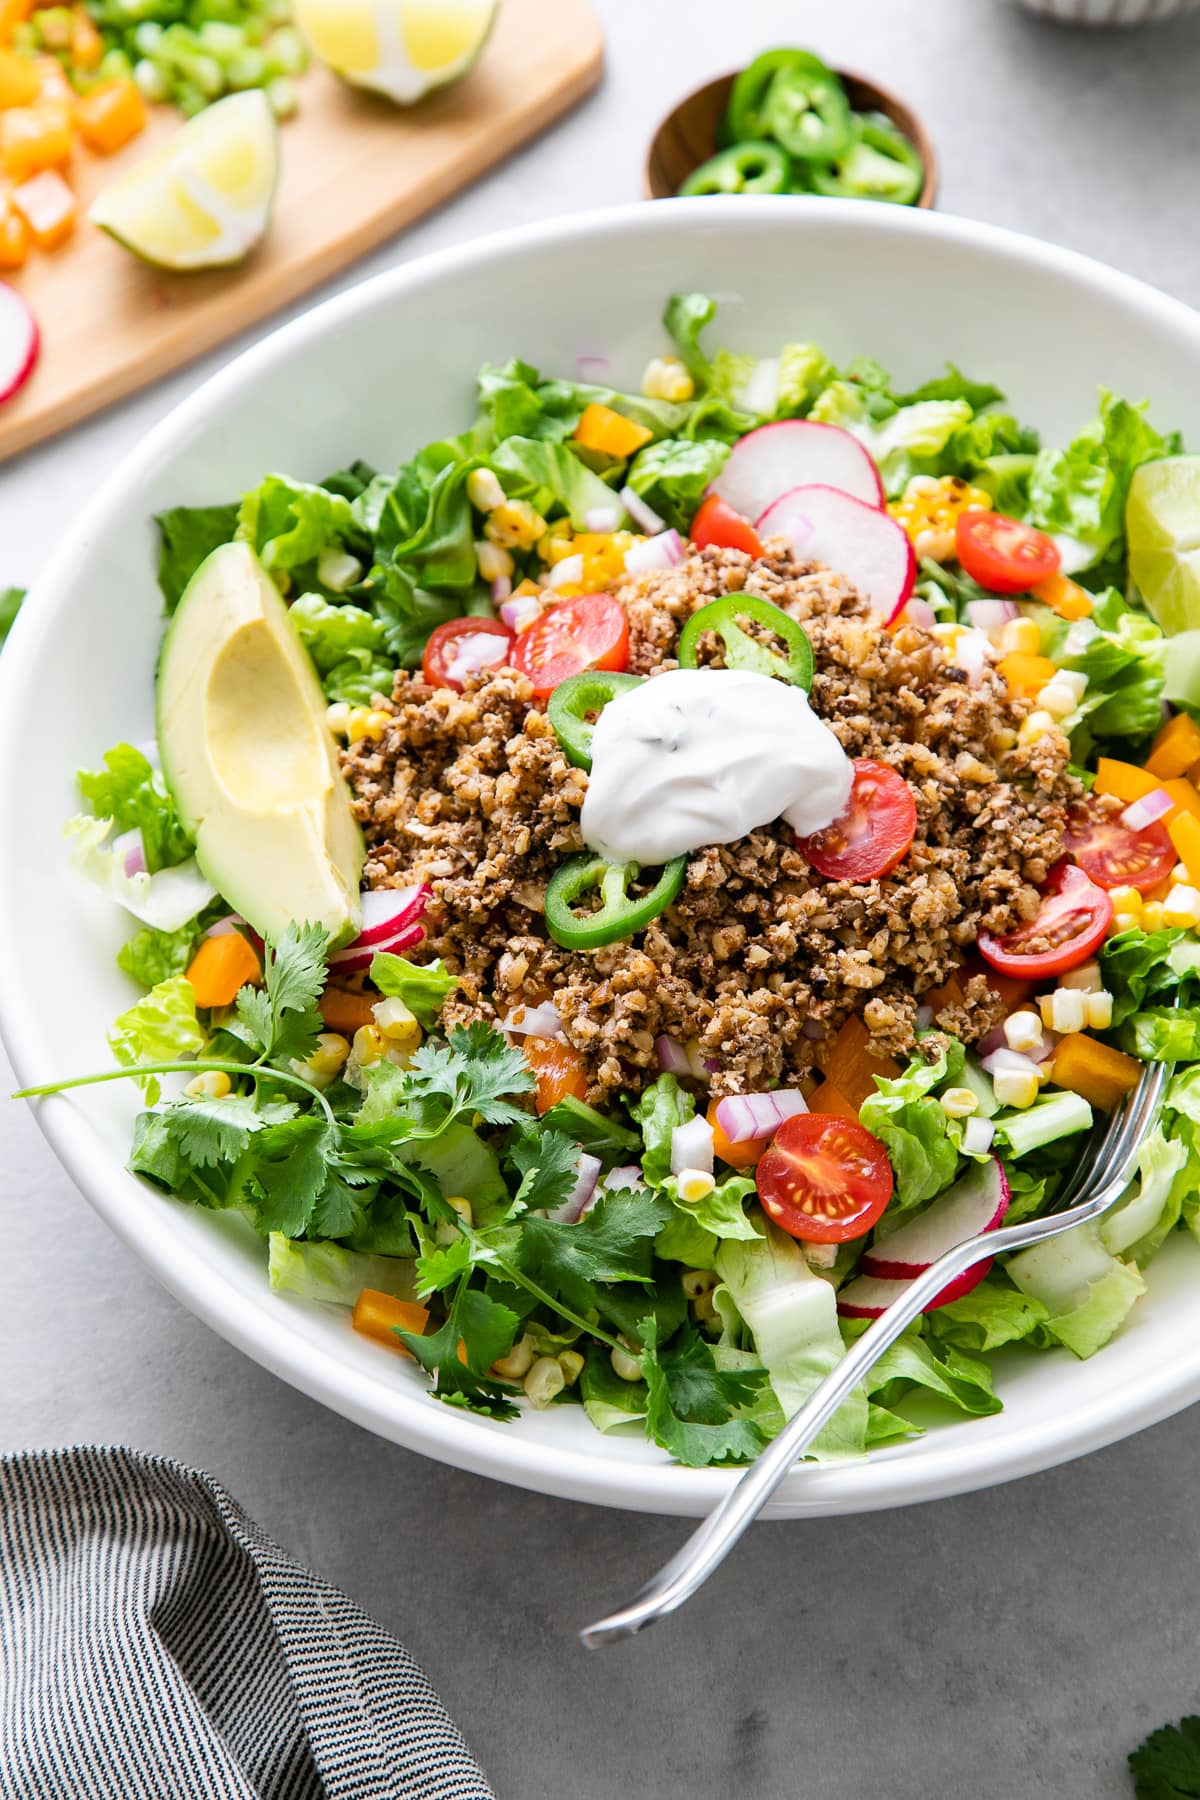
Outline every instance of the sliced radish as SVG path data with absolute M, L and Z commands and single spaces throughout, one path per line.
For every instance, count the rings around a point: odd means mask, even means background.
M 420 943 L 425 935 L 421 920 L 433 895 L 427 885 L 422 884 L 402 889 L 365 890 L 362 897 L 363 931 L 353 944 L 332 954 L 329 959 L 329 967 L 343 973 L 352 973 L 368 969 L 375 954 L 381 952 L 397 954 Z
M 40 332 L 35 316 L 22 295 L 9 284 L 0 281 L 0 405 L 14 397 L 29 378 L 37 361 L 40 347 Z
M 876 465 L 864 445 L 850 433 L 837 426 L 806 420 L 790 420 L 762 426 L 736 442 L 721 472 L 708 489 L 750 520 L 759 519 L 777 500 L 797 487 L 820 483 L 849 494 L 878 510 L 884 508 L 885 496 Z
M 914 589 L 917 567 L 913 547 L 901 526 L 884 512 L 835 487 L 819 484 L 798 487 L 775 502 L 755 523 L 761 537 L 782 536 L 789 539 L 799 556 L 823 563 L 846 576 L 869 603 L 878 620 L 889 625 L 903 609 Z
M 908 1290 L 910 1283 L 904 1280 L 887 1280 L 864 1276 L 858 1276 L 837 1293 L 837 1312 L 844 1317 L 876 1319 Z
M 996 1229 L 1007 1211 L 1010 1195 L 1003 1167 L 996 1157 L 976 1165 L 916 1218 L 871 1247 L 858 1264 L 863 1275 L 904 1280 L 920 1274 L 948 1250 L 974 1236 Z

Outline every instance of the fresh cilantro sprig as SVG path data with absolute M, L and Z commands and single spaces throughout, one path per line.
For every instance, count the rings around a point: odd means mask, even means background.
M 469 1276 L 464 1275 L 457 1287 L 444 1324 L 434 1333 L 418 1334 L 398 1329 L 396 1335 L 434 1379 L 436 1396 L 449 1404 L 464 1406 L 504 1421 L 517 1415 L 511 1396 L 520 1392 L 520 1388 L 490 1375 L 491 1366 L 511 1351 L 521 1324 L 518 1314 L 469 1284 Z
M 767 1378 L 764 1370 L 733 1371 L 717 1369 L 712 1350 L 691 1325 L 685 1324 L 666 1346 L 659 1346 L 657 1324 L 652 1315 L 642 1322 L 639 1333 L 643 1347 L 641 1362 L 648 1395 L 647 1426 L 650 1435 L 680 1463 L 693 1467 L 750 1460 L 760 1452 L 767 1440 L 761 1428 L 747 1410 L 760 1394 Z
M 1137 1800 L 1200 1800 L 1200 1717 L 1190 1716 L 1181 1720 L 1178 1726 L 1168 1725 L 1154 1732 L 1128 1758 Z
M 289 1064 L 292 1060 L 302 1061 L 310 1055 L 324 1026 L 318 1003 L 326 981 L 329 936 L 320 925 L 290 923 L 277 943 L 263 946 L 263 988 L 243 987 L 236 999 L 236 1022 L 258 1053 L 260 1062 Z

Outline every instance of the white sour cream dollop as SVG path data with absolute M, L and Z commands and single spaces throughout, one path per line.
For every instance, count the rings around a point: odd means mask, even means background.
M 852 786 L 853 767 L 833 733 L 813 714 L 804 691 L 790 684 L 747 670 L 669 670 L 616 697 L 601 712 L 592 739 L 592 769 L 580 820 L 586 844 L 611 860 L 653 867 L 707 845 L 728 843 L 782 817 L 802 837 L 824 829 L 845 811 Z

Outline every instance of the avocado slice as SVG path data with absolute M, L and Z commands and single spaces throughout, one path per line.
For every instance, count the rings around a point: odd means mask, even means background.
M 326 703 L 314 668 L 288 618 L 286 607 L 249 546 L 237 542 L 217 548 L 198 569 L 184 593 L 162 645 L 157 689 L 158 737 L 163 770 L 207 878 L 262 937 L 276 940 L 289 921 L 321 923 L 335 946 L 354 940 L 361 931 L 360 887 L 365 848 L 325 718 Z

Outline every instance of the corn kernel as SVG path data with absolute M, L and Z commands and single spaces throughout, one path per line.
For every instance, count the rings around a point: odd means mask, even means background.
M 1165 909 L 1162 903 L 1156 902 L 1149 902 L 1144 905 L 1140 922 L 1143 930 L 1150 933 L 1164 929 L 1167 923 Z
M 377 1025 L 360 1027 L 355 1033 L 352 1045 L 351 1055 L 356 1065 L 361 1068 L 372 1066 L 384 1059 L 389 1046 L 386 1038 Z
M 1164 922 L 1171 927 L 1191 928 L 1200 923 L 1200 891 L 1194 887 L 1180 884 L 1171 887 L 1163 903 Z
M 1005 654 L 1015 654 L 1038 655 L 1041 650 L 1041 633 L 1033 619 L 1021 618 L 1007 622 L 1001 631 L 1001 647 Z
M 1036 1070 L 1039 1083 L 1043 1087 L 1053 1082 L 1055 1064 L 1051 1057 L 1038 1064 Z
M 475 548 L 478 571 L 481 579 L 490 584 L 500 579 L 506 578 L 511 579 L 515 570 L 514 560 L 510 552 L 506 549 L 485 539 L 476 543 Z
M 364 572 L 362 562 L 342 550 L 327 550 L 319 559 L 317 571 L 318 579 L 323 586 L 334 592 L 345 592 L 360 580 Z
M 901 498 L 889 503 L 888 513 L 902 526 L 919 555 L 929 555 L 944 561 L 954 554 L 956 521 L 961 513 L 975 509 L 990 509 L 991 502 L 986 492 L 971 487 L 963 478 L 918 476 L 910 480 Z
M 1029 745 L 1038 741 L 1048 732 L 1056 728 L 1056 719 L 1046 710 L 1035 710 L 1028 715 L 1019 728 L 1019 740 L 1022 744 Z
M 1059 669 L 1054 679 L 1056 683 L 1069 689 L 1077 706 L 1081 703 L 1089 685 L 1089 679 L 1087 675 L 1081 672 L 1064 669 Z
M 642 1365 L 638 1355 L 622 1343 L 612 1349 L 610 1356 L 611 1367 L 618 1378 L 627 1382 L 639 1381 L 642 1377 Z
M 493 543 L 504 548 L 531 549 L 546 532 L 546 521 L 526 500 L 506 501 L 490 513 L 484 528 L 485 536 Z
M 808 1267 L 819 1270 L 830 1270 L 836 1266 L 839 1245 L 835 1243 L 818 1243 L 806 1241 L 800 1245 Z
M 1012 1050 L 1023 1053 L 1041 1048 L 1044 1041 L 1042 1023 L 1034 1012 L 1022 1009 L 1009 1016 L 1004 1022 L 1003 1030 L 1008 1045 Z
M 715 1179 L 711 1173 L 692 1169 L 681 1171 L 677 1179 L 676 1191 L 680 1201 L 692 1205 L 697 1204 L 708 1196 L 715 1189 Z
M 963 1118 L 968 1117 L 978 1110 L 979 1102 L 978 1096 L 969 1088 L 961 1087 L 953 1087 L 946 1090 L 940 1097 L 940 1105 L 948 1118 Z
M 1145 904 L 1144 899 L 1139 889 L 1127 886 L 1110 889 L 1110 896 L 1115 912 L 1132 916 L 1135 920 L 1141 917 Z
M 328 728 L 333 735 L 346 738 L 348 734 L 350 716 L 352 710 L 347 703 L 339 702 L 326 707 L 326 721 Z
M 186 1084 L 185 1093 L 192 1098 L 220 1099 L 228 1096 L 232 1090 L 232 1082 L 229 1075 L 220 1071 L 209 1071 L 198 1075 Z
M 1068 971 L 1059 977 L 1058 985 L 1063 988 L 1071 988 L 1086 992 L 1095 992 L 1102 989 L 1103 983 L 1099 964 L 1093 960 Z
M 559 1354 L 557 1361 L 567 1386 L 573 1385 L 578 1378 L 584 1367 L 584 1358 L 577 1351 L 567 1350 Z
M 566 1378 L 558 1360 L 551 1357 L 541 1357 L 534 1362 L 523 1382 L 524 1392 L 534 1406 L 540 1408 L 549 1404 L 566 1387 Z
M 345 720 L 345 734 L 348 742 L 352 744 L 368 736 L 368 724 L 370 709 L 362 707 L 350 708 Z
M 693 377 L 681 359 L 669 356 L 653 358 L 647 366 L 642 377 L 641 390 L 645 397 L 677 404 L 688 402 L 694 397 L 695 389 Z
M 1172 869 L 1170 878 L 1173 883 L 1186 885 L 1191 883 L 1191 875 L 1185 863 L 1179 861 Z
M 401 999 L 390 997 L 376 1003 L 372 1008 L 376 1025 L 391 1044 L 413 1050 L 420 1044 L 422 1037 L 421 1027 L 417 1019 Z
M 1037 1073 L 1032 1068 L 1028 1071 L 1007 1069 L 997 1070 L 992 1080 L 997 1102 L 1021 1109 L 1029 1108 L 1036 1100 L 1040 1087 Z
M 1080 1032 L 1085 1028 L 1086 1020 L 1085 995 L 1077 989 L 1057 988 L 1051 997 L 1051 1028 L 1060 1035 Z
M 1089 1030 L 1105 1030 L 1111 1027 L 1113 1018 L 1113 996 L 1109 991 L 1089 992 L 1085 997 L 1086 1023 Z
M 720 1281 L 715 1270 L 686 1270 L 681 1278 L 681 1285 L 688 1300 L 693 1301 L 713 1291 Z
M 514 1346 L 507 1356 L 499 1359 L 493 1364 L 490 1372 L 502 1379 L 517 1381 L 523 1380 L 531 1368 L 534 1360 L 536 1347 L 534 1338 L 527 1332 Z
M 1076 710 L 1077 703 L 1072 690 L 1056 678 L 1041 688 L 1036 697 L 1036 705 L 1056 719 L 1066 719 Z
M 491 513 L 505 504 L 506 496 L 502 485 L 493 470 L 480 468 L 471 472 L 466 481 L 467 496 L 472 506 L 482 513 Z
M 1114 936 L 1129 930 L 1142 928 L 1143 922 L 1143 916 L 1124 913 L 1114 911 L 1112 924 L 1109 935 Z
M 919 558 L 925 558 L 944 563 L 954 554 L 955 538 L 953 532 L 926 527 L 917 532 L 913 540 L 913 548 Z
M 307 1059 L 297 1065 L 298 1071 L 317 1081 L 330 1080 L 340 1072 L 348 1060 L 351 1049 L 349 1041 L 340 1033 L 324 1032 L 319 1035 L 316 1047 Z

